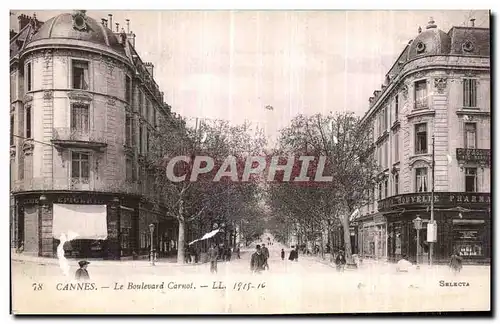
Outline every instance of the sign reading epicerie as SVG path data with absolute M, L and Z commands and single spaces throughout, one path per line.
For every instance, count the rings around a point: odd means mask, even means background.
M 223 178 L 227 177 L 236 182 L 240 181 L 244 182 L 249 181 L 252 175 L 261 175 L 267 171 L 267 181 L 275 181 L 275 177 L 278 171 L 283 171 L 283 176 L 282 181 L 286 182 L 290 181 L 299 182 L 315 181 L 316 182 L 329 182 L 333 181 L 333 177 L 324 175 L 325 165 L 327 162 L 326 156 L 319 156 L 319 158 L 314 156 L 286 157 L 273 156 L 270 160 L 263 156 L 249 156 L 243 161 L 233 156 L 228 156 L 219 167 L 215 167 L 215 163 L 213 158 L 208 156 L 196 156 L 194 159 L 188 156 L 177 156 L 168 160 L 166 168 L 166 174 L 169 181 L 176 182 L 180 182 L 188 180 L 192 182 L 197 181 L 200 175 L 209 175 L 213 174 L 211 181 L 218 182 Z M 286 158 L 286 163 L 281 162 Z M 184 164 L 184 167 L 178 167 Z M 292 180 L 292 172 L 294 176 Z

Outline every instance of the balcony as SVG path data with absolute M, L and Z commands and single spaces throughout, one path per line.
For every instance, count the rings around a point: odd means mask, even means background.
M 479 149 L 461 148 L 457 148 L 456 151 L 457 161 L 461 164 L 467 163 L 478 164 L 484 166 L 491 166 L 491 153 L 490 149 Z
M 81 148 L 92 149 L 98 151 L 104 150 L 107 146 L 107 142 L 106 135 L 103 131 L 91 130 L 80 130 L 74 129 L 67 127 L 63 127 L 59 128 L 53 128 L 53 138 L 51 141 L 56 147 L 61 148 Z
M 122 180 L 104 180 L 86 179 L 63 177 L 65 178 L 34 178 L 15 181 L 11 190 L 12 192 L 35 191 L 83 191 L 90 191 L 116 193 L 136 195 L 141 195 L 142 190 L 140 186 L 137 182 Z

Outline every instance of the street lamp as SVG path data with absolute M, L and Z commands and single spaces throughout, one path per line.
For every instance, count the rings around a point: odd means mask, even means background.
M 417 254 L 416 259 L 417 269 L 419 269 L 419 264 L 420 246 L 420 231 L 422 228 L 422 220 L 417 214 L 417 219 L 416 217 L 413 221 L 414 227 L 416 229 L 417 233 Z
M 150 224 L 149 227 L 151 239 L 150 244 L 150 259 L 151 265 L 155 266 L 154 258 L 153 241 L 153 235 L 155 226 L 154 224 Z

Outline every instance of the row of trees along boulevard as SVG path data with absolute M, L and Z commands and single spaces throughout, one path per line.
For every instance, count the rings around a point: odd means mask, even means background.
M 332 231 L 340 226 L 343 228 L 344 246 L 347 262 L 353 264 L 349 225 L 349 216 L 358 208 L 367 203 L 369 189 L 374 187 L 374 177 L 380 171 L 373 158 L 374 148 L 368 131 L 360 126 L 359 117 L 351 113 L 331 113 L 327 115 L 319 114 L 311 116 L 299 115 L 292 120 L 289 126 L 281 130 L 274 154 L 284 156 L 296 156 L 296 161 L 293 165 L 290 181 L 280 181 L 279 177 L 273 182 L 267 183 L 266 198 L 272 217 L 269 222 L 273 234 L 284 242 L 291 229 L 301 237 L 305 237 L 306 241 L 312 242 L 316 240 L 315 234 L 327 230 L 330 237 L 330 251 L 333 251 Z M 309 162 L 307 174 L 311 181 L 292 181 L 300 175 L 302 162 L 297 160 L 299 156 L 315 156 L 314 160 Z M 331 177 L 331 181 L 320 182 L 315 180 L 320 158 L 325 159 L 322 176 Z
M 263 188 L 257 175 L 246 182 L 240 182 L 246 156 L 263 154 L 262 150 L 266 145 L 264 134 L 253 129 L 251 124 L 231 125 L 225 120 L 205 120 L 201 123 L 196 123 L 195 127 L 189 127 L 183 119 L 170 117 L 161 121 L 156 131 L 150 139 L 150 150 L 147 158 L 154 167 L 155 179 L 154 188 L 160 198 L 158 203 L 162 205 L 169 215 L 178 221 L 178 240 L 177 263 L 183 263 L 186 244 L 185 234 L 187 227 L 195 230 L 200 236 L 211 229 L 211 224 L 234 224 L 244 228 L 244 237 L 259 237 L 264 231 L 265 224 L 262 219 L 264 212 L 262 203 Z M 190 181 L 196 159 L 204 156 L 213 159 L 214 165 L 211 171 L 197 175 L 196 181 Z M 178 156 L 190 157 L 189 162 L 176 162 L 173 173 L 178 177 L 186 175 L 185 180 L 173 183 L 167 176 L 166 167 L 171 159 Z M 225 170 L 233 165 L 237 167 L 239 180 L 224 176 L 218 181 L 213 181 L 217 172 L 221 167 Z M 228 166 L 224 164 L 228 156 L 235 156 Z M 208 162 L 202 162 L 201 167 L 206 167 Z

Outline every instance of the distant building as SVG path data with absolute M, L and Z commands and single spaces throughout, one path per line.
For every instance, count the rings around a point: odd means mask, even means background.
M 162 255 L 176 248 L 178 224 L 150 199 L 155 196 L 148 184 L 153 182 L 144 160 L 149 145 L 148 141 L 161 115 L 169 116 L 170 110 L 153 78 L 153 63 L 142 62 L 135 48 L 135 33 L 117 27 L 113 32 L 112 15 L 98 23 L 81 10 L 59 15 L 43 23 L 32 17 L 19 15 L 19 32 L 11 31 L 10 50 L 10 65 L 11 101 L 10 114 L 11 229 L 12 245 L 16 248 L 23 246 L 24 252 L 40 256 L 55 256 L 60 233 L 77 232 L 79 237 L 65 248 L 70 256 L 83 257 L 123 258 L 148 254 L 150 243 L 149 224 L 155 224 L 154 246 Z
M 491 174 L 490 111 L 490 32 L 488 28 L 475 28 L 473 19 L 468 27 L 452 27 L 448 33 L 441 31 L 431 19 L 425 31 L 421 31 L 404 49 L 387 74 L 384 84 L 369 100 L 369 109 L 361 121 L 369 129 L 373 142 L 373 155 L 381 168 L 374 187 L 369 194 L 369 203 L 360 210 L 360 215 L 356 218 L 359 255 L 381 259 L 398 260 L 403 254 L 416 261 L 417 241 L 413 221 L 418 215 L 424 222 L 420 237 L 420 262 L 427 263 L 429 249 L 426 226 L 430 218 L 430 197 L 432 182 L 432 139 L 435 138 L 435 219 L 437 223 L 437 240 L 434 251 L 435 261 L 445 261 L 455 249 L 468 261 L 475 262 L 488 261 L 491 257 L 491 208 L 490 185 Z

